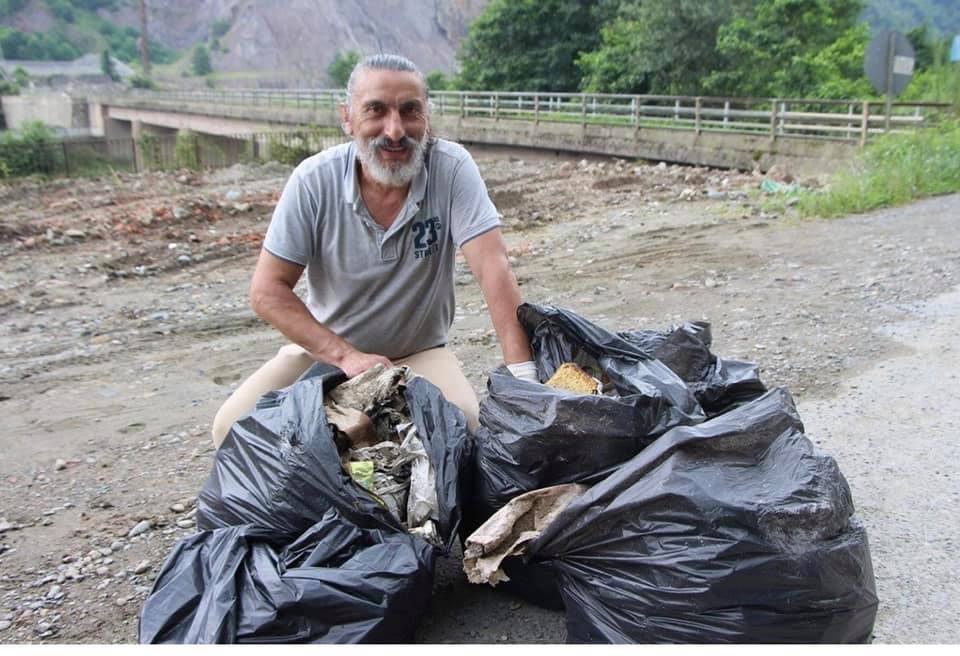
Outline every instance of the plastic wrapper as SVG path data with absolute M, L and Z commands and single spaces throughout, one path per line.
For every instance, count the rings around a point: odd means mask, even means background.
M 702 424 L 674 428 L 567 506 L 527 549 L 525 559 L 554 571 L 567 613 L 568 643 L 688 642 L 763 643 L 864 643 L 870 636 L 878 605 L 866 531 L 854 518 L 850 490 L 835 461 L 815 448 L 807 438 L 788 392 L 777 388 L 751 402 Z

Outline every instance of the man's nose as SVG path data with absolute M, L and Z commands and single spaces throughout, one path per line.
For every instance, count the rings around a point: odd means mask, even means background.
M 405 135 L 405 130 L 399 112 L 395 110 L 392 110 L 387 113 L 384 126 L 384 135 L 392 141 L 397 142 Z

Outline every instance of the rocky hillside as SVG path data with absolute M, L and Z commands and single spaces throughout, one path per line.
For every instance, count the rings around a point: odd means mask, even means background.
M 325 84 L 328 66 L 338 52 L 353 50 L 366 54 L 384 51 L 400 53 L 410 58 L 426 72 L 437 70 L 450 74 L 456 67 L 455 54 L 460 41 L 466 34 L 471 20 L 481 12 L 489 0 L 147 0 L 149 38 L 173 50 L 185 51 L 200 43 L 210 45 L 213 68 L 218 74 L 269 72 L 272 78 L 303 81 L 312 84 Z M 47 0 L 30 0 L 17 12 L 1 21 L 24 31 L 48 32 L 58 24 Z M 140 29 L 138 0 L 116 0 L 103 3 L 96 13 L 116 26 Z M 76 19 L 66 26 L 68 35 L 82 28 L 82 21 Z

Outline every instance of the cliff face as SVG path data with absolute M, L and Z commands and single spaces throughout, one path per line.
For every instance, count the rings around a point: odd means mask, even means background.
M 211 52 L 213 67 L 219 72 L 270 73 L 280 79 L 293 79 L 320 85 L 326 84 L 326 69 L 338 52 L 354 49 L 365 55 L 381 51 L 403 54 L 420 66 L 425 73 L 436 70 L 449 74 L 456 69 L 455 54 L 460 41 L 466 34 L 470 21 L 480 13 L 489 0 L 147 0 L 150 37 L 171 48 L 184 49 L 210 39 L 215 21 L 229 21 L 229 30 L 220 38 L 221 50 Z M 122 9 L 110 13 L 109 18 L 122 25 L 139 26 L 136 0 L 131 0 Z

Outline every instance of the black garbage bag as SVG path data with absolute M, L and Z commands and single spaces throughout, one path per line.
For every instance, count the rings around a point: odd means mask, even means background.
M 284 389 L 268 393 L 259 400 L 253 412 L 235 422 L 217 453 L 213 468 L 198 497 L 198 528 L 209 529 L 248 524 L 273 530 L 292 539 L 320 520 L 329 508 L 336 508 L 344 519 L 362 528 L 382 528 L 397 531 L 405 530 L 396 518 L 344 470 L 323 406 L 324 392 L 344 379 L 339 370 L 326 369 L 319 375 L 311 375 Z M 435 472 L 439 510 L 438 531 L 449 550 L 461 523 L 461 501 L 469 483 L 460 481 L 460 474 L 468 469 L 472 445 L 463 413 L 443 397 L 442 393 L 425 378 L 414 376 L 407 382 L 404 392 L 410 414 Z
M 773 643 L 851 643 L 869 639 L 878 606 L 866 531 L 854 517 L 850 490 L 834 459 L 818 451 L 803 433 L 803 426 L 787 390 L 775 389 L 756 400 L 699 425 L 674 428 L 597 485 L 570 503 L 528 548 L 526 558 L 554 570 L 567 612 L 568 643 L 682 642 Z
M 345 471 L 323 405 L 325 392 L 345 379 L 336 369 L 315 370 L 289 387 L 264 395 L 250 414 L 237 421 L 216 454 L 214 465 L 198 499 L 198 527 L 205 531 L 179 542 L 167 560 L 141 615 L 140 642 L 407 642 L 431 595 L 434 556 L 449 551 L 460 529 L 462 498 L 468 486 L 471 443 L 463 412 L 445 400 L 440 391 L 421 376 L 409 379 L 403 390 L 406 406 L 434 474 L 437 506 L 436 529 L 440 544 L 436 546 L 407 532 L 402 522 Z
M 344 520 L 334 508 L 287 547 L 279 544 L 273 530 L 248 525 L 203 531 L 180 541 L 167 559 L 142 612 L 139 633 L 140 643 L 365 643 L 409 641 L 431 594 L 435 551 L 427 542 L 401 531 L 360 528 Z
M 599 480 L 673 426 L 699 423 L 706 418 L 694 395 L 674 372 L 641 348 L 565 309 L 525 304 L 518 309 L 518 317 L 528 333 L 541 382 L 547 380 L 563 363 L 574 362 L 604 382 L 609 391 L 597 396 L 574 393 L 513 377 L 504 366 L 490 372 L 487 397 L 480 405 L 480 427 L 477 432 L 474 470 L 475 490 L 469 505 L 469 526 L 471 531 L 515 496 L 536 489 L 569 482 L 592 482 Z
M 668 331 L 641 330 L 619 332 L 619 336 L 663 363 L 684 381 L 708 416 L 712 417 L 759 397 L 767 391 L 760 379 L 758 367 L 752 363 L 722 359 L 711 353 L 712 334 L 709 322 L 688 322 Z

